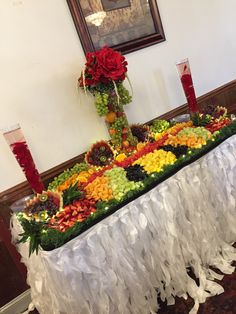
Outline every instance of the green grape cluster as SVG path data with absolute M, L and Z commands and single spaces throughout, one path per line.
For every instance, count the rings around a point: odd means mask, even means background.
M 122 132 L 123 128 L 124 128 L 128 127 L 128 123 L 126 118 L 124 117 L 117 117 L 114 122 L 111 124 L 111 128 L 114 129 L 115 129 L 116 133 L 111 135 L 112 141 L 115 146 L 120 146 L 120 145 L 122 141 Z
M 126 172 L 123 168 L 119 167 L 115 167 L 107 171 L 103 174 L 109 178 L 109 184 L 112 190 L 113 195 L 115 199 L 120 200 L 130 191 L 139 189 L 142 185 L 142 183 L 140 182 L 129 181 L 126 176 Z
M 67 169 L 58 176 L 54 178 L 54 179 L 48 186 L 48 190 L 53 190 L 51 191 L 58 189 L 56 188 L 62 184 L 74 174 L 78 173 L 78 174 L 82 171 L 86 171 L 90 168 L 89 167 L 86 163 L 76 163 L 71 169 Z
M 206 129 L 203 127 L 198 127 L 194 128 L 188 127 L 186 128 L 185 128 L 178 133 L 178 137 L 179 135 L 180 137 L 184 135 L 189 136 L 187 137 L 196 136 L 202 138 L 206 140 L 208 140 L 211 136 L 211 132 Z
M 95 94 L 95 104 L 97 111 L 98 115 L 101 116 L 105 116 L 108 112 L 108 105 L 109 95 L 107 93 L 103 93 L 97 92 Z
M 111 135 L 111 139 L 114 146 L 120 148 L 121 146 L 122 138 L 121 133 L 119 133 Z
M 124 84 L 119 84 L 117 87 L 118 93 L 120 98 L 120 102 L 124 105 L 125 105 L 131 102 L 132 101 L 132 97 L 129 93 L 129 91 L 122 85 Z
M 131 130 L 130 132 L 129 130 L 127 139 L 132 146 L 136 146 L 138 144 L 138 140 L 134 135 L 133 137 Z
M 155 133 L 160 133 L 164 131 L 170 127 L 170 123 L 168 121 L 164 120 L 161 120 L 157 119 L 153 121 L 150 127 L 151 131 Z
M 124 127 L 128 127 L 128 123 L 126 118 L 121 116 L 121 117 L 116 118 L 114 122 L 112 124 L 112 129 L 113 127 L 116 131 L 121 132 Z

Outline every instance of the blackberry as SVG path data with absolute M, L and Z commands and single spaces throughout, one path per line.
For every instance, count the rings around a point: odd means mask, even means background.
M 135 124 L 130 126 L 132 134 L 132 135 L 136 137 L 139 142 L 145 142 L 147 140 L 149 132 L 149 130 L 148 126 L 139 124 Z
M 143 171 L 143 167 L 139 165 L 135 165 L 133 166 L 129 166 L 125 168 L 124 168 L 126 172 L 126 176 L 129 181 L 143 181 L 147 176 Z
M 188 146 L 183 145 L 179 145 L 175 147 L 171 145 L 164 145 L 166 146 L 162 146 L 161 149 L 163 149 L 163 150 L 172 152 L 176 157 L 177 158 L 178 158 L 182 155 L 183 155 L 187 154 L 188 148 Z

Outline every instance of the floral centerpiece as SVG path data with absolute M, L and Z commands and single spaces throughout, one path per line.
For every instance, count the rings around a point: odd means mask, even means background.
M 132 98 L 126 88 L 124 87 L 123 82 L 127 76 L 127 62 L 124 56 L 123 56 L 118 52 L 109 47 L 105 47 L 97 51 L 86 54 L 86 63 L 79 79 L 79 85 L 85 92 L 89 91 L 95 98 L 95 105 L 99 116 L 104 116 L 111 139 L 111 141 L 115 148 L 119 150 L 133 147 L 136 143 L 136 139 L 132 135 L 123 106 L 131 102 Z

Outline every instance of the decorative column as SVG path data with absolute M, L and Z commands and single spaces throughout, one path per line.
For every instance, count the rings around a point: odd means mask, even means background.
M 129 94 L 128 90 L 122 85 L 126 77 L 127 67 L 127 62 L 124 57 L 118 52 L 108 47 L 105 47 L 97 51 L 86 54 L 86 63 L 79 79 L 79 85 L 85 92 L 89 91 L 95 98 L 95 105 L 99 116 L 104 116 L 112 144 L 118 150 L 128 150 L 135 146 L 137 142 L 136 138 L 132 135 L 123 106 L 131 102 L 132 98 Z

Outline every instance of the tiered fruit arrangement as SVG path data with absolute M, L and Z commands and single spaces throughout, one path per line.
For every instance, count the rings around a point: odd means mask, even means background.
M 123 204 L 140 195 L 163 180 L 167 173 L 171 175 L 176 169 L 190 162 L 196 156 L 200 156 L 203 150 L 208 151 L 215 145 L 236 132 L 236 122 L 232 122 L 228 117 L 223 116 L 216 118 L 196 113 L 191 121 L 171 125 L 168 121 L 160 120 L 154 120 L 152 126 L 133 125 L 133 134 L 139 141 L 136 147 L 124 152 L 117 151 L 111 144 L 103 141 L 94 144 L 88 152 L 83 162 L 63 172 L 49 184 L 48 191 L 36 196 L 28 203 L 25 212 L 18 215 L 24 229 L 22 236 L 22 243 L 30 238 L 30 252 L 37 251 L 40 244 L 45 250 L 58 247 L 87 228 L 106 215 L 118 209 Z M 107 118 L 112 125 L 119 118 L 114 111 L 108 111 Z M 122 132 L 122 136 L 127 133 Z
M 112 143 L 117 150 L 122 150 L 131 148 L 136 145 L 136 141 L 131 132 L 123 106 L 131 102 L 132 98 L 130 95 L 128 90 L 124 87 L 123 82 L 127 76 L 127 62 L 124 56 L 122 56 L 118 51 L 114 51 L 112 48 L 104 47 L 98 51 L 87 53 L 86 56 L 86 63 L 84 68 L 81 73 L 79 80 L 79 85 L 85 92 L 89 91 L 95 98 L 95 104 L 98 115 L 105 118 L 108 130 Z

